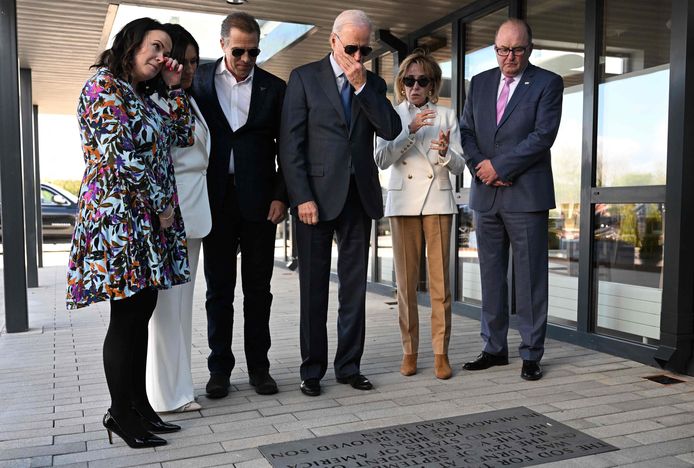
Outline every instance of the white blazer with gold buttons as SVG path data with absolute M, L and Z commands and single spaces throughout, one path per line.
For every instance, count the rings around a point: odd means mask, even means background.
M 401 119 L 403 130 L 394 140 L 389 141 L 378 138 L 375 154 L 376 165 L 383 170 L 391 168 L 384 216 L 410 216 L 436 214 L 453 214 L 457 212 L 453 188 L 453 175 L 460 175 L 465 167 L 457 117 L 452 109 L 429 103 L 419 108 L 410 105 L 406 100 L 395 108 Z M 409 134 L 408 126 L 415 115 L 426 109 L 436 110 L 436 116 L 432 125 L 423 127 L 413 134 Z M 430 150 L 431 140 L 437 139 L 439 130 L 450 130 L 449 148 L 445 157 L 440 157 L 437 151 Z

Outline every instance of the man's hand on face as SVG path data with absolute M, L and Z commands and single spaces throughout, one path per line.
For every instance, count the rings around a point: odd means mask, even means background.
M 333 54 L 335 60 L 340 67 L 345 73 L 347 79 L 353 87 L 356 90 L 360 89 L 366 81 L 366 69 L 363 64 L 352 56 L 345 53 L 344 50 L 338 47 Z

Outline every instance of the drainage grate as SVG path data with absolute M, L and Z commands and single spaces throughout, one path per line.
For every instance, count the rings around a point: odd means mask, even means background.
M 657 375 L 653 376 L 644 377 L 644 379 L 651 380 L 651 381 L 665 385 L 670 385 L 675 384 L 684 383 L 684 381 L 676 378 L 665 375 Z

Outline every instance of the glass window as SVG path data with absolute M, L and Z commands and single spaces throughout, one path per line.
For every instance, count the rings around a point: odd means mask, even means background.
M 584 39 L 585 9 L 584 2 L 575 2 L 567 0 L 527 0 L 527 19 L 533 30 L 534 49 L 530 58 L 531 63 L 559 74 L 564 79 L 564 90 L 561 125 L 552 150 L 552 167 L 555 186 L 556 208 L 549 212 L 549 318 L 551 322 L 575 326 L 578 307 L 578 251 L 582 146 L 584 61 Z
M 598 291 L 596 297 L 597 318 L 596 331 L 602 333 L 656 345 L 660 337 L 660 322 L 663 270 L 663 256 L 665 207 L 663 203 L 596 204 L 594 212 L 595 220 L 594 244 L 595 254 L 594 264 Z
M 476 231 L 473 222 L 473 213 L 468 204 L 470 187 L 472 180 L 469 171 L 465 170 L 463 174 L 462 188 L 459 194 L 457 237 L 458 244 L 457 263 L 456 299 L 465 303 L 477 305 L 481 304 L 481 280 L 477 248 Z M 478 19 L 464 24 L 465 39 L 464 76 L 464 84 L 466 92 L 470 81 L 474 75 L 492 68 L 497 67 L 496 56 L 493 48 L 496 29 L 508 16 L 508 8 L 503 8 Z
M 53 199 L 55 195 L 54 193 L 42 187 L 41 192 L 41 204 L 44 205 L 57 205 Z
M 390 285 L 394 285 L 395 281 L 392 248 L 392 241 L 389 220 L 385 217 L 375 221 L 377 232 L 377 249 L 376 253 L 378 268 L 377 282 Z M 391 52 L 379 57 L 379 76 L 384 79 L 387 85 L 387 96 L 391 102 L 395 105 L 395 101 L 393 92 L 394 88 L 394 81 L 397 71 L 395 67 L 395 60 L 396 56 Z M 379 170 L 379 179 L 381 187 L 381 191 L 384 207 L 386 202 L 388 180 L 390 176 L 390 168 L 383 171 Z M 369 262 L 369 268 L 371 268 L 371 262 Z
M 597 186 L 665 185 L 667 151 L 670 30 L 671 2 L 662 0 L 615 0 L 604 3 L 605 7 L 603 31 L 604 48 L 601 55 L 598 117 Z

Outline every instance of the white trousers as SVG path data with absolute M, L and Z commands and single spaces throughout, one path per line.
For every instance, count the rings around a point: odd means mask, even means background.
M 188 239 L 187 243 L 191 274 L 191 281 L 167 290 L 159 290 L 157 304 L 149 324 L 149 332 L 146 377 L 146 388 L 149 401 L 154 410 L 158 412 L 172 411 L 194 400 L 194 395 L 191 368 L 192 326 L 192 308 L 195 279 L 202 239 Z

